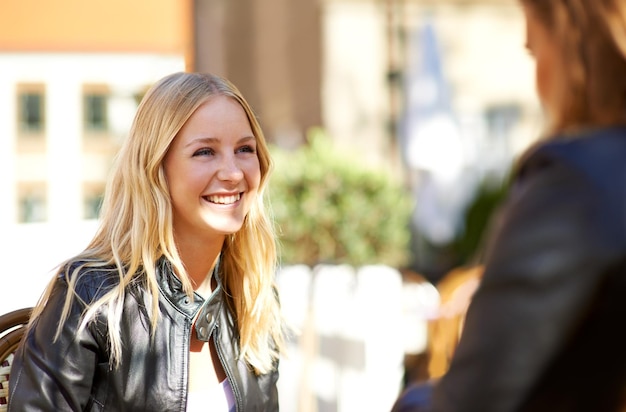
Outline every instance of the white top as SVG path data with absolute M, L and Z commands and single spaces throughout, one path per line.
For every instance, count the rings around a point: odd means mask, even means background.
M 235 412 L 235 401 L 232 389 L 227 379 L 224 379 L 220 384 L 215 386 L 208 391 L 204 392 L 189 392 L 188 395 L 186 412 Z

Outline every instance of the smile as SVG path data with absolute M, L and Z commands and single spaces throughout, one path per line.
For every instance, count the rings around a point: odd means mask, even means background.
M 205 197 L 209 202 L 217 204 L 222 204 L 226 205 L 235 203 L 241 199 L 241 193 L 236 193 L 238 194 L 226 196 L 214 195 L 206 197 Z

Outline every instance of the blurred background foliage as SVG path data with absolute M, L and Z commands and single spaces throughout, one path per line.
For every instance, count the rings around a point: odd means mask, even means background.
M 375 170 L 339 148 L 320 128 L 313 128 L 307 136 L 308 143 L 296 149 L 286 149 L 271 145 L 275 166 L 269 189 L 270 199 L 279 235 L 282 265 L 303 263 L 312 266 L 319 263 L 349 264 L 357 266 L 367 264 L 385 264 L 398 268 L 410 266 L 411 241 L 410 224 L 414 206 L 410 189 L 379 169 Z M 509 177 L 502 178 L 494 177 L 484 179 L 463 214 L 463 226 L 454 240 L 448 244 L 439 246 L 439 251 L 455 265 L 463 265 L 476 260 L 482 251 L 484 237 L 489 227 L 489 221 L 505 198 L 509 188 Z
M 461 232 L 451 244 L 450 247 L 456 259 L 455 265 L 465 265 L 479 262 L 486 235 L 490 229 L 491 221 L 501 205 L 506 198 L 510 185 L 510 172 L 505 178 L 495 177 L 489 178 L 485 178 L 478 187 L 476 191 L 473 199 L 463 213 L 463 218 L 464 226 Z
M 409 223 L 413 205 L 409 191 L 399 182 L 380 170 L 374 170 L 357 160 L 353 154 L 339 149 L 321 129 L 315 127 L 307 136 L 308 143 L 294 150 L 285 149 L 275 146 L 271 148 L 275 163 L 275 168 L 270 185 L 270 199 L 279 234 L 282 265 L 302 263 L 312 266 L 319 263 L 349 264 L 357 266 L 368 264 L 385 264 L 400 268 L 408 263 L 410 235 Z

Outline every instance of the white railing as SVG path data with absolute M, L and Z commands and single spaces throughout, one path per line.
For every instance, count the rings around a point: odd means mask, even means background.
M 348 266 L 319 265 L 312 269 L 300 264 L 284 268 L 278 272 L 277 277 L 283 311 L 288 321 L 299 332 L 290 340 L 288 356 L 281 360 L 279 385 L 281 410 L 309 412 L 389 411 L 402 387 L 404 353 L 420 353 L 426 350 L 427 336 L 427 321 L 435 314 L 440 296 L 430 283 L 411 284 L 403 282 L 401 274 L 388 266 L 376 265 L 355 268 Z

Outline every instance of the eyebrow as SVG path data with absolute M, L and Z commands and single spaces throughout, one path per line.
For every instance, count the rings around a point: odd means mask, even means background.
M 199 138 L 196 138 L 192 140 L 183 147 L 188 147 L 198 143 L 211 144 L 219 143 L 220 139 L 219 138 L 211 137 L 203 137 Z M 256 141 L 256 137 L 253 135 L 249 136 L 246 136 L 239 139 L 236 143 L 237 144 L 246 143 L 244 142 L 252 141 Z

